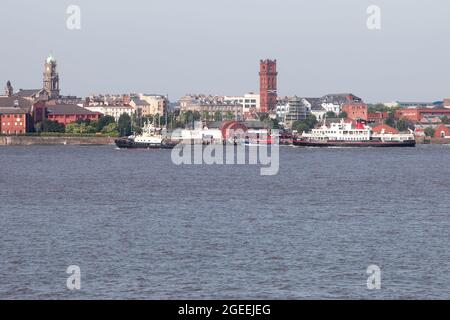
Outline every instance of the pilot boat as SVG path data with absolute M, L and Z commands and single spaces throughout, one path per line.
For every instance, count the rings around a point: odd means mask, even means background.
M 116 139 L 115 143 L 118 148 L 125 149 L 134 149 L 132 148 L 141 149 L 171 149 L 175 147 L 175 144 L 170 142 L 163 136 L 161 128 L 156 128 L 151 124 L 147 122 L 142 129 L 142 134 L 138 135 L 133 135 L 129 137 Z

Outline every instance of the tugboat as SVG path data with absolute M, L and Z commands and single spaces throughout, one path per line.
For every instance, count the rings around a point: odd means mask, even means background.
M 125 149 L 172 149 L 177 145 L 168 141 L 162 134 L 162 129 L 154 127 L 153 125 L 147 122 L 142 129 L 142 135 L 133 135 L 127 138 L 120 138 L 115 140 L 115 143 L 118 148 Z
M 319 129 L 313 129 L 308 133 L 304 133 L 294 139 L 293 142 L 294 146 L 313 147 L 416 147 L 416 141 L 414 133 L 410 130 L 410 134 L 377 133 L 373 133 L 371 127 L 366 125 L 365 121 L 361 120 L 357 120 L 356 128 L 352 128 L 352 123 L 348 123 L 341 119 L 341 123 L 331 123 L 329 127 L 324 123 Z

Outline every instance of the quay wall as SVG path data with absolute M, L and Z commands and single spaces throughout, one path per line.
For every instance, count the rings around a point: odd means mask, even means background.
M 446 138 L 431 138 L 417 137 L 416 140 L 418 144 L 450 144 L 450 139 Z
M 110 145 L 114 144 L 114 138 L 110 137 L 62 137 L 40 136 L 0 136 L 0 146 L 18 146 L 41 145 Z

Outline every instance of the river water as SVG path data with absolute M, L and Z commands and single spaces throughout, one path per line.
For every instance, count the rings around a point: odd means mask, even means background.
M 116 150 L 114 146 L 37 146 L 0 148 L 0 299 L 344 299 L 450 298 L 450 236 L 450 146 L 428 146 L 400 149 L 311 149 L 281 148 L 279 175 L 261 177 L 259 167 L 252 165 L 177 166 L 171 163 L 171 150 L 131 151 Z M 72 291 L 66 287 L 67 269 L 71 265 L 79 266 L 81 273 L 81 289 Z M 381 268 L 381 290 L 367 289 L 367 267 L 374 264 Z

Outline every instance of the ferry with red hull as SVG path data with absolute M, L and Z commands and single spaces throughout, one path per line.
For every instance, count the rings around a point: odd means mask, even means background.
M 355 128 L 352 127 L 352 123 L 348 123 L 343 120 L 339 123 L 331 123 L 330 126 L 324 125 L 319 128 L 315 129 L 308 133 L 304 132 L 299 136 L 295 137 L 293 142 L 294 146 L 313 147 L 416 147 L 416 142 L 415 136 L 412 132 L 403 134 L 387 133 L 383 131 L 379 133 L 374 133 L 371 127 L 366 125 L 365 121 L 358 120 Z

